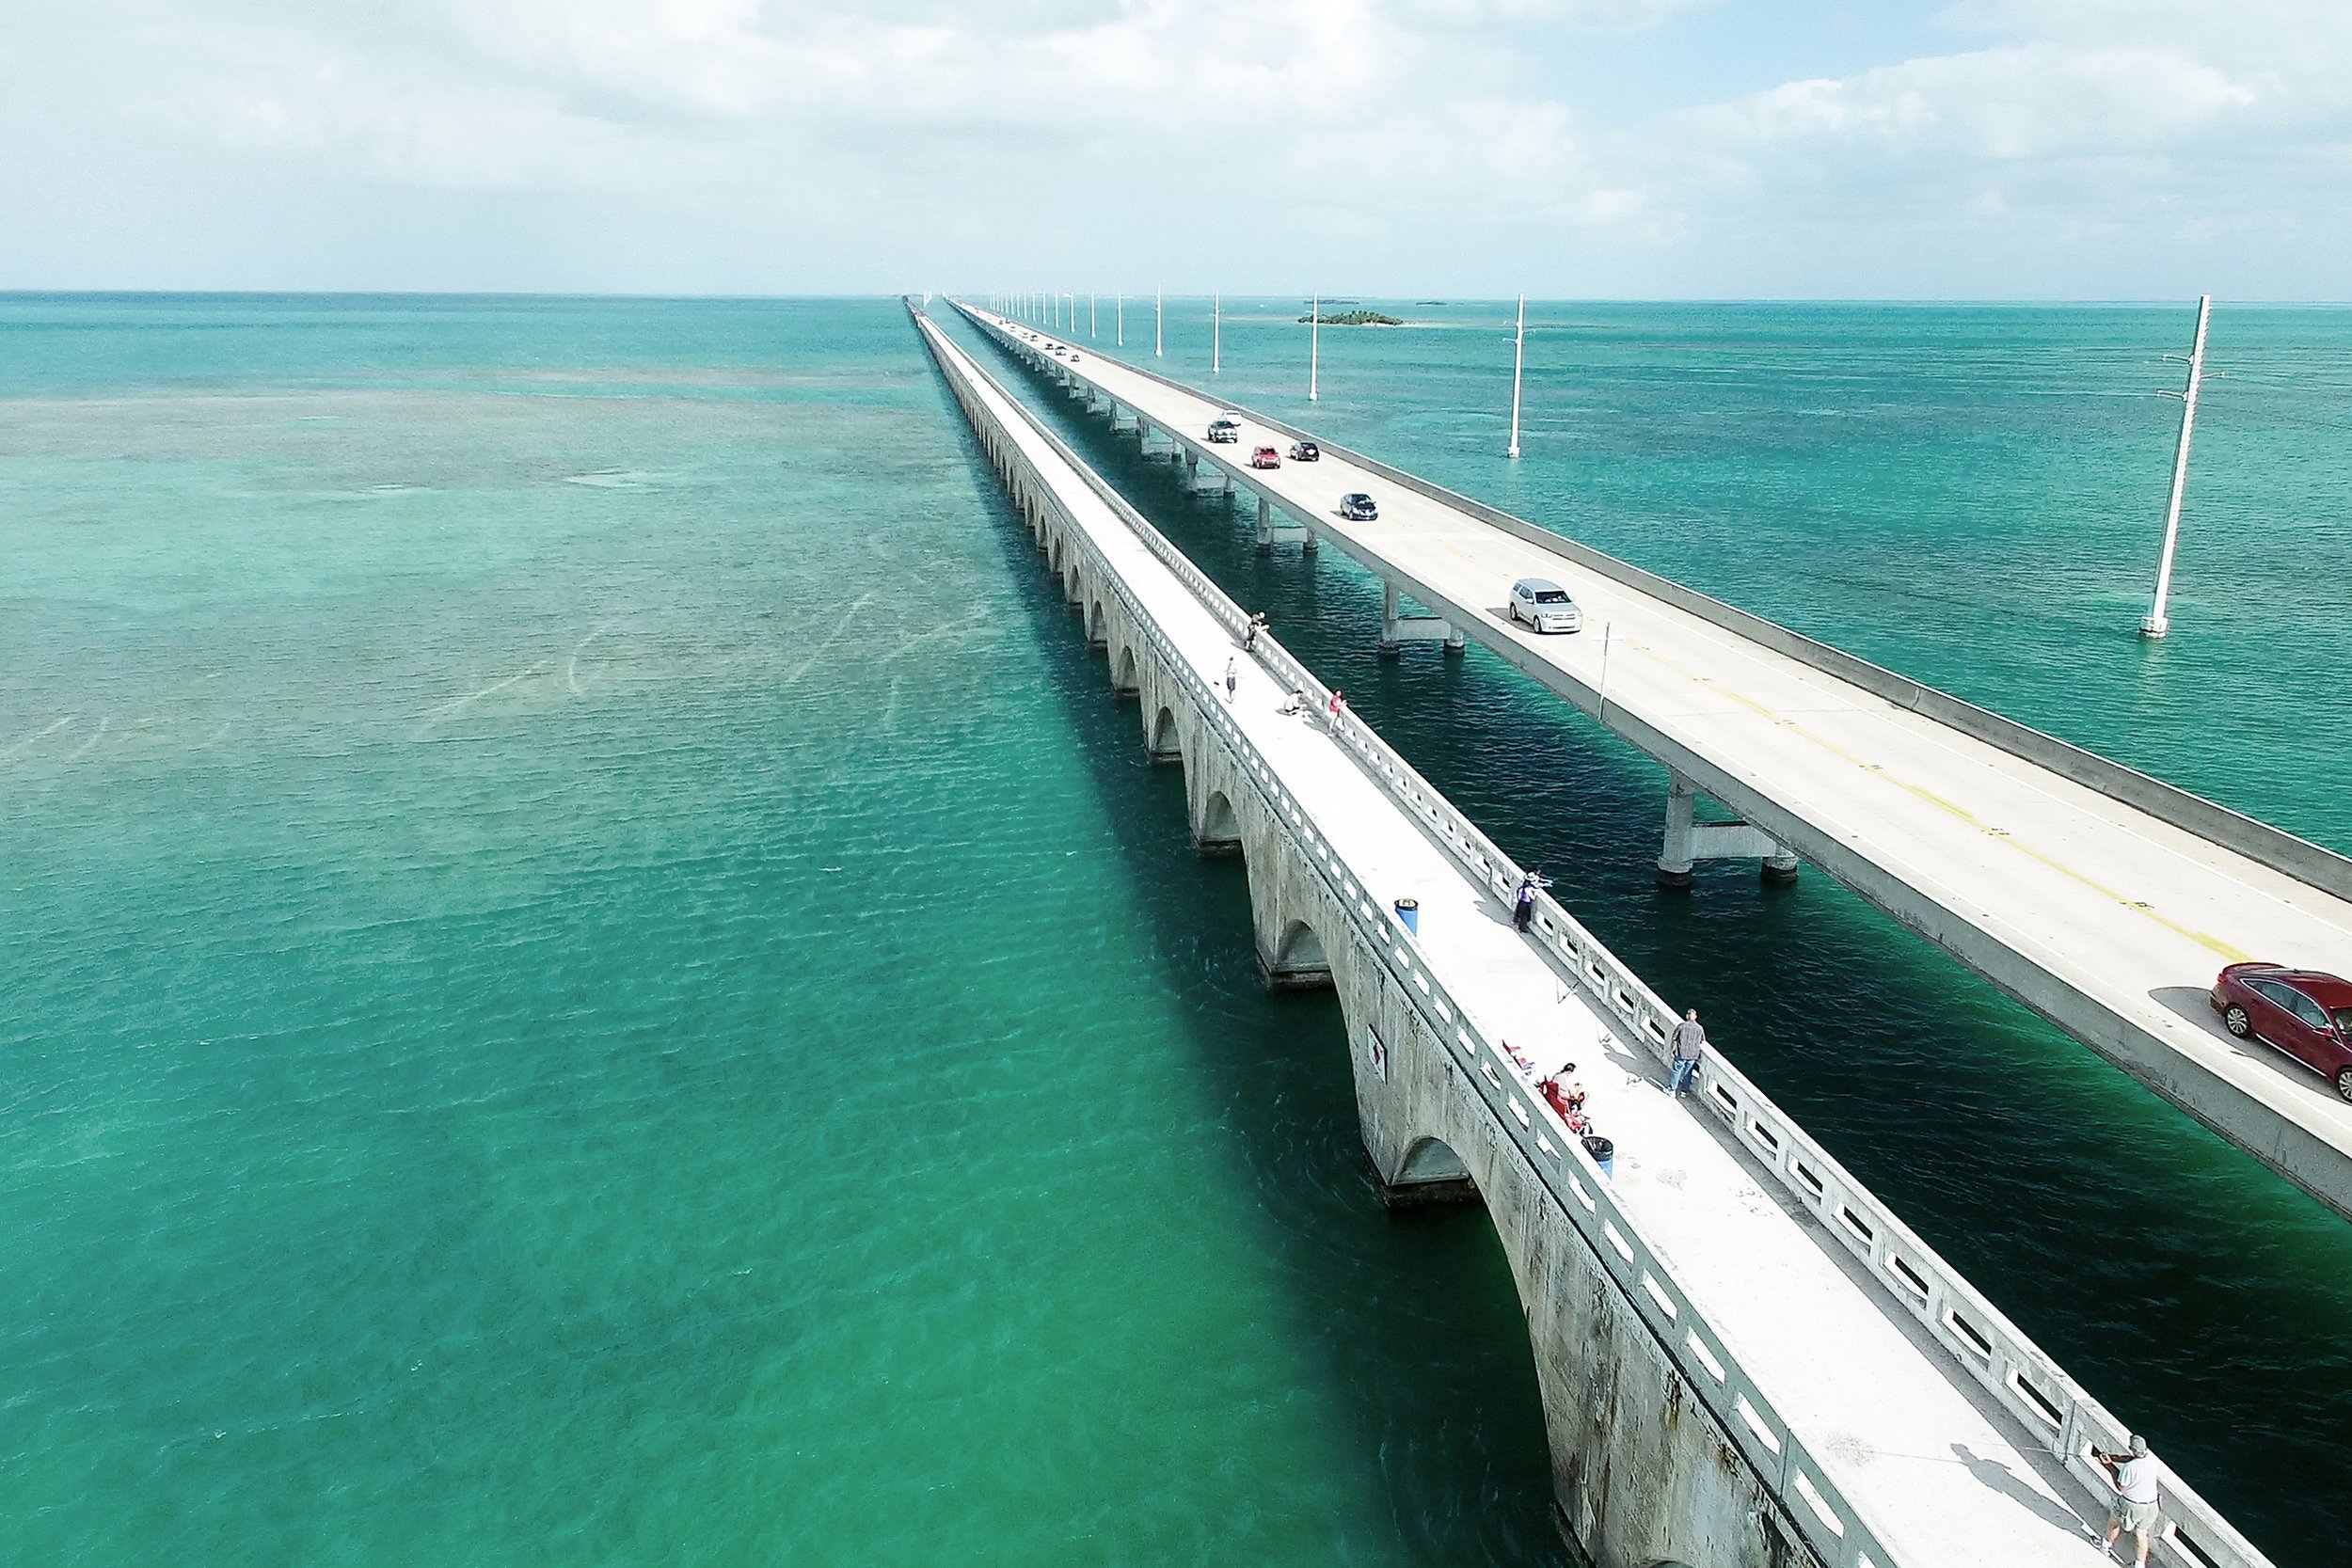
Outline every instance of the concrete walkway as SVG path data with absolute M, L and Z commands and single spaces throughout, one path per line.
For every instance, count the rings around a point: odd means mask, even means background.
M 2222 964 L 2250 958 L 2352 974 L 2352 904 L 1573 562 L 1541 546 L 1334 457 L 1260 473 L 1245 467 L 1257 444 L 1289 451 L 1290 437 L 1245 417 L 1237 445 L 1207 447 L 1205 426 L 1227 406 L 1199 393 L 1170 387 L 1083 346 L 1073 373 L 1188 441 L 1243 487 L 1255 487 L 1506 658 L 1594 712 L 1604 681 L 1611 727 L 1629 715 L 1636 743 L 1680 750 L 1804 828 L 1804 853 L 2318 1196 L 2352 1213 L 2352 1107 L 2309 1069 L 2263 1044 L 2231 1039 L 2203 1000 Z M 1561 582 L 1585 610 L 1582 635 L 1539 637 L 1505 618 L 1509 583 L 1531 575 Z M 1337 498 L 1351 490 L 1375 495 L 1382 515 L 1371 524 L 1339 518 Z
M 1787 1209 L 1711 1124 L 1669 1098 L 1645 1063 L 1628 1052 L 1602 1049 L 1603 1024 L 1493 900 L 1328 736 L 1320 719 L 1279 714 L 1284 689 L 1246 655 L 1232 714 L 1364 888 L 1384 901 L 1409 895 L 1421 900 L 1420 943 L 1432 968 L 1483 1030 L 1521 1049 L 1545 1068 L 1574 1059 L 1597 1129 L 1617 1141 L 1615 1192 L 1686 1291 L 1825 1471 L 1902 1564 L 2007 1568 L 2101 1563 L 2104 1555 L 2066 1497 L 2073 1485 L 1929 1343 L 1799 1217 Z M 1204 678 L 1219 682 L 1237 642 L 984 379 L 975 377 L 1069 512 Z

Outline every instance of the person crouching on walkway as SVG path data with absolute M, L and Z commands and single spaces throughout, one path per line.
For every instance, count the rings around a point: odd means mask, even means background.
M 1686 1094 L 1708 1038 L 1693 1008 L 1687 1010 L 1683 1021 L 1676 1026 L 1672 1037 L 1673 1053 L 1670 1093 L 1678 1099 Z
M 2159 1484 L 2157 1462 L 2151 1456 L 2145 1437 L 2136 1434 L 2130 1437 L 2127 1453 L 2094 1453 L 2094 1457 L 2108 1473 L 2115 1490 L 2105 1534 L 2105 1546 L 2111 1553 L 2122 1530 L 2130 1529 L 2136 1537 L 2137 1568 L 2147 1568 L 2153 1536 L 2159 1528 Z

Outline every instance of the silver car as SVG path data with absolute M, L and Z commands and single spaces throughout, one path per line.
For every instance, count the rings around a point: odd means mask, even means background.
M 1524 623 L 1539 633 L 1575 633 L 1582 628 L 1581 611 L 1565 589 L 1548 579 L 1525 578 L 1513 583 L 1508 607 L 1510 618 L 1516 623 Z

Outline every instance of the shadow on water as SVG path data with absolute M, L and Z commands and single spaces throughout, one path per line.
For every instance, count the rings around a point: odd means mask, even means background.
M 1381 603 L 1376 580 L 1332 547 L 1310 569 L 1295 545 L 1258 554 L 1246 518 L 1226 498 L 1190 496 L 1178 466 L 1151 462 L 1038 374 L 989 343 L 982 359 L 1235 599 L 1270 614 L 1277 634 L 1499 843 L 1559 876 L 1564 901 L 1671 1002 L 1699 1006 L 1714 1038 L 1772 1095 L 2122 1419 L 2140 1428 L 2201 1491 L 2283 1568 L 2313 1568 L 2339 1559 L 2328 1504 L 2352 1468 L 2352 1227 L 1815 870 L 1788 888 L 1762 887 L 1747 863 L 1702 866 L 1688 895 L 1661 894 L 1653 867 L 1665 787 L 1662 769 L 1478 647 L 1453 660 L 1421 647 L 1386 661 L 1375 654 Z M 958 323 L 960 341 L 986 342 Z
M 1529 1340 L 1507 1264 L 1484 1207 L 1459 1206 L 1391 1217 L 1380 1203 L 1363 1159 L 1340 1006 L 1329 993 L 1269 995 L 1258 978 L 1245 867 L 1238 858 L 1202 859 L 1190 847 L 1182 768 L 1147 761 L 1135 702 L 1113 698 L 1104 656 L 1092 650 L 969 429 L 961 433 L 992 499 L 992 512 L 1057 693 L 1086 721 L 1073 729 L 1151 928 L 1143 934 L 1185 1006 L 1192 1048 L 1290 1293 L 1289 1323 L 1268 1326 L 1307 1345 L 1326 1372 L 1326 1396 L 1350 1415 L 1357 1455 L 1377 1472 L 1389 1516 L 1343 1528 L 1340 1536 L 1398 1560 L 1437 1564 L 1565 1562 L 1552 1522 L 1549 1455 Z

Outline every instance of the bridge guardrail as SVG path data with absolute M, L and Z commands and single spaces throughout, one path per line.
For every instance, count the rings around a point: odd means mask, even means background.
M 2121 1449 L 2130 1434 L 2123 1425 L 1710 1044 L 1694 1081 L 1695 1099 L 1869 1275 L 1966 1373 L 2061 1463 L 2090 1500 L 2103 1510 L 2112 1493 L 2090 1451 Z M 1661 1063 L 1668 1059 L 1676 1012 L 1549 893 L 1542 893 L 1534 924 L 1549 959 Z M 1359 717 L 1343 716 L 1342 737 L 1393 800 L 1409 809 L 1495 896 L 1508 903 L 1523 870 Z M 2163 1537 L 2152 1557 L 2171 1568 L 2270 1568 L 2269 1560 L 2194 1490 L 2166 1467 Z M 1248 615 L 1024 406 L 1021 411 L 1161 562 L 1238 638 Z M 1277 640 L 1262 632 L 1256 642 L 1265 663 L 1290 684 L 1327 703 L 1330 690 Z M 983 317 L 958 306 L 984 330 L 1033 363 L 1045 358 Z M 1546 1102 L 1532 1093 L 1521 1098 L 1554 1127 L 1560 1125 Z
M 2299 881 L 2339 896 L 2352 898 L 2352 859 L 2070 742 L 1897 673 L 1547 529 L 1231 401 L 1218 401 L 1265 425 L 1359 465 L 1391 483 L 1566 557 L 1583 567 L 1870 692 L 1900 707 L 1947 725 Z M 1189 396 L 1203 396 L 1198 389 L 1125 359 L 1111 358 L 1119 367 Z M 986 318 L 957 302 L 957 309 L 986 326 Z

